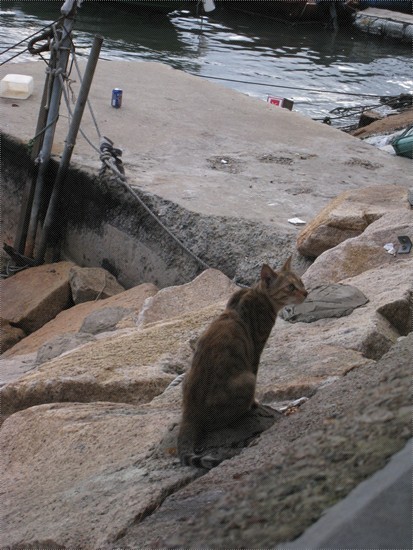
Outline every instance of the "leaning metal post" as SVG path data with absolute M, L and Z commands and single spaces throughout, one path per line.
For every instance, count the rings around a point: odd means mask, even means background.
M 55 221 L 58 204 L 61 194 L 75 144 L 81 121 L 97 64 L 103 40 L 101 36 L 95 36 L 85 71 L 72 119 L 66 140 L 66 144 L 61 159 L 58 171 L 56 177 L 43 226 L 43 229 L 35 260 L 37 265 L 43 263 L 47 245 L 51 230 Z
M 59 111 L 62 92 L 62 87 L 61 80 L 57 75 L 66 73 L 71 47 L 71 35 L 74 24 L 74 19 L 76 12 L 76 4 L 73 2 L 71 11 L 65 15 L 62 25 L 62 34 L 58 44 L 55 42 L 54 47 L 59 50 L 59 62 L 54 74 L 52 91 L 44 136 L 43 143 L 39 156 L 39 166 L 35 192 L 34 193 L 33 203 L 28 232 L 26 248 L 26 256 L 33 256 L 40 210 L 45 189 L 45 182 L 46 174 L 49 164 L 56 126 L 59 115 Z
M 24 254 L 28 232 L 38 173 L 38 166 L 35 165 L 32 175 L 28 178 L 24 192 L 21 211 L 14 243 L 14 249 L 19 253 Z M 49 71 L 46 76 L 36 129 L 36 131 L 31 150 L 31 158 L 34 162 L 39 154 L 43 144 L 43 130 L 46 126 L 47 122 L 49 89 L 52 83 L 52 78 Z M 50 65 L 55 66 L 55 60 L 56 52 L 52 49 L 51 61 Z

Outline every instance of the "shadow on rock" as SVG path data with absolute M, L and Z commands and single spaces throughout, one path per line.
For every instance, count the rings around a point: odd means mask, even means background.
M 207 455 L 210 460 L 211 466 L 207 468 L 210 469 L 223 461 L 231 458 L 239 454 L 243 448 L 248 446 L 263 432 L 271 427 L 282 415 L 279 411 L 275 410 L 270 407 L 262 405 L 258 405 L 244 416 L 235 424 L 219 430 L 215 430 L 207 434 L 200 444 L 202 448 L 202 456 Z M 153 458 L 161 458 L 166 456 L 177 457 L 177 439 L 179 427 L 178 422 L 170 425 L 169 429 L 153 452 Z

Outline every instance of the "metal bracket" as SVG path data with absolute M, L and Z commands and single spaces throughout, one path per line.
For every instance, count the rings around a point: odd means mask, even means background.
M 398 254 L 409 254 L 412 248 L 412 243 L 411 239 L 407 236 L 397 236 L 398 240 L 401 246 L 398 249 Z

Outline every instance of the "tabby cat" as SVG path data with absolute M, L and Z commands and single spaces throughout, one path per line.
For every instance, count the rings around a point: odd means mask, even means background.
M 291 269 L 290 257 L 280 271 L 276 272 L 266 264 L 262 265 L 260 281 L 254 287 L 239 290 L 229 300 L 225 310 L 200 337 L 194 354 L 191 368 L 185 377 L 183 387 L 183 412 L 178 437 L 178 451 L 182 464 L 208 468 L 216 465 L 211 457 L 205 456 L 199 447 L 206 432 L 226 427 L 234 423 L 256 405 L 255 396 L 256 379 L 261 353 L 275 323 L 277 314 L 286 304 L 299 304 L 305 300 L 307 293 L 301 280 Z

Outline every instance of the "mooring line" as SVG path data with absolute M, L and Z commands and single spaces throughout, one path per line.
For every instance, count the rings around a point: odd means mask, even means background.
M 284 85 L 250 81 L 221 77 L 218 77 L 207 75 L 192 73 L 188 73 L 194 76 L 211 80 L 216 80 L 236 83 L 253 85 L 257 85 L 266 87 L 279 88 L 300 91 L 305 91 L 317 93 L 328 94 L 342 95 L 349 96 L 366 97 L 373 98 L 380 98 L 381 96 L 376 94 L 356 93 L 338 91 L 328 90 L 324 90 L 309 88 L 303 88 L 294 86 L 290 86 Z
M 37 35 L 40 34 L 47 29 L 52 29 L 52 26 L 59 22 L 62 19 L 60 18 L 52 23 L 42 28 L 31 35 L 16 43 L 11 46 L 0 52 L 0 56 L 15 48 L 23 43 L 28 41 Z M 20 52 L 19 52 L 10 58 L 0 63 L 0 67 L 1 66 L 9 62 L 29 50 L 29 46 Z
M 174 241 L 177 244 L 201 266 L 205 269 L 210 269 L 209 265 L 197 255 L 193 252 L 171 231 L 129 185 L 126 177 L 115 164 L 116 160 L 119 162 L 117 155 L 112 154 L 113 146 L 109 143 L 108 138 L 102 137 L 101 150 L 101 162 L 115 174 L 117 183 L 123 186 L 139 203 L 144 209 L 157 223 Z M 101 172 L 101 176 L 105 172 L 105 166 Z

